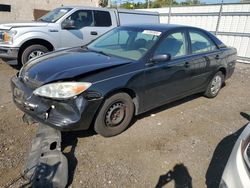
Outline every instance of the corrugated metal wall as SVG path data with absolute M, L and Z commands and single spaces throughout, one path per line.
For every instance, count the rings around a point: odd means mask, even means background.
M 250 63 L 250 4 L 225 4 L 221 5 L 220 4 L 216 5 L 212 5 L 194 6 L 163 8 L 153 9 L 144 9 L 150 11 L 157 11 L 160 13 L 161 17 L 160 16 L 161 23 L 170 23 L 186 25 L 194 26 L 202 28 L 214 33 L 223 41 L 226 45 L 236 47 L 238 51 L 238 55 L 240 60 L 246 61 Z

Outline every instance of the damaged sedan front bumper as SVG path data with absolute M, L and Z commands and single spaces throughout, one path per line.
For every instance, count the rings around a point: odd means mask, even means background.
M 35 88 L 29 87 L 18 77 L 16 76 L 12 78 L 11 83 L 12 92 L 13 96 L 13 100 L 17 107 L 30 116 L 35 120 L 41 123 L 45 124 L 62 131 L 66 131 L 85 130 L 89 128 L 95 115 L 95 114 L 101 103 L 101 98 L 92 100 L 88 100 L 82 95 L 70 99 L 64 100 L 55 100 L 37 96 L 33 94 Z

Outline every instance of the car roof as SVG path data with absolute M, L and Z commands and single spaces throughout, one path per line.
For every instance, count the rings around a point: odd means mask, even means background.
M 147 30 L 153 30 L 157 31 L 164 32 L 174 29 L 181 28 L 185 29 L 186 28 L 190 28 L 202 30 L 202 29 L 194 27 L 182 25 L 172 24 L 130 24 L 126 25 L 123 25 L 121 26 L 136 28 Z

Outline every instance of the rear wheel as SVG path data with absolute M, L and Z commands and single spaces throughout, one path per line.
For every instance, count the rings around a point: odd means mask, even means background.
M 94 124 L 94 128 L 97 133 L 105 137 L 109 137 L 114 136 L 121 133 L 122 132 L 128 127 L 130 123 L 134 113 L 134 106 L 133 102 L 131 98 L 128 94 L 124 93 L 118 93 L 114 95 L 113 95 L 105 100 L 104 104 L 102 105 L 101 109 L 98 114 Z
M 42 45 L 31 45 L 24 49 L 24 51 L 22 52 L 20 60 L 21 60 L 21 64 L 23 65 L 27 63 L 27 62 L 33 58 L 40 56 L 48 52 L 49 51 L 48 48 Z
M 220 71 L 218 72 L 217 72 L 211 80 L 208 86 L 204 95 L 209 98 L 213 98 L 217 96 L 224 82 L 225 77 L 221 71 Z

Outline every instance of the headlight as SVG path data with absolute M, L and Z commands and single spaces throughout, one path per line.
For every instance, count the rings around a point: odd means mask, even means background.
M 14 36 L 18 33 L 15 31 L 2 31 L 0 35 L 0 42 L 6 44 L 12 44 L 13 42 L 13 40 Z
M 87 82 L 63 82 L 59 83 L 54 83 L 45 85 L 38 88 L 32 93 L 35 95 L 36 95 L 49 98 L 58 99 L 68 99 L 78 95 L 88 89 L 92 84 Z

